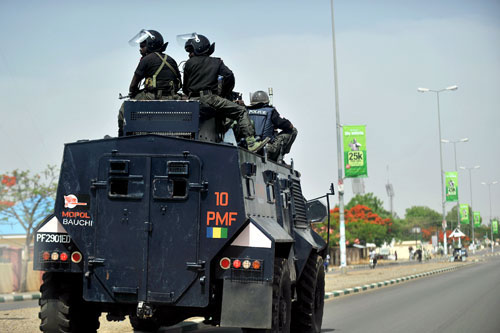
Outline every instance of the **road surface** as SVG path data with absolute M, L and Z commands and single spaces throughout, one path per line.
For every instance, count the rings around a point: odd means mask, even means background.
M 364 333 L 391 332 L 491 332 L 500 333 L 500 257 L 487 257 L 486 261 L 450 272 L 411 281 L 380 289 L 326 301 L 323 324 L 323 332 L 360 332 Z M 37 300 L 32 301 L 14 302 L 0 304 L 0 310 L 4 310 L 25 307 L 33 308 L 37 311 Z M 241 333 L 241 329 L 233 329 L 206 327 L 195 332 Z M 161 332 L 173 331 L 166 329 Z
M 424 278 L 385 288 L 351 296 L 338 298 L 325 303 L 325 312 L 322 332 L 371 333 L 404 332 L 408 333 L 415 332 L 448 332 L 452 333 L 463 332 L 483 332 L 500 333 L 500 257 L 488 258 L 486 262 L 473 265 L 451 272 Z M 200 332 L 237 333 L 242 331 L 234 329 L 208 328 L 195 331 Z

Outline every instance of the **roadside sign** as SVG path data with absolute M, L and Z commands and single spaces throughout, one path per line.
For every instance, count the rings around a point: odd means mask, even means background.
M 481 223 L 481 221 L 480 212 L 476 211 L 472 213 L 474 214 L 473 215 L 474 227 L 480 227 Z
M 458 172 L 446 172 L 445 175 L 446 180 L 445 181 L 446 197 L 446 201 L 449 202 L 454 202 L 458 201 Z
M 367 165 L 366 134 L 364 124 L 359 126 L 343 126 L 343 137 L 344 159 L 344 163 L 345 177 L 348 178 L 367 177 Z
M 467 204 L 460 204 L 460 222 L 464 224 L 469 224 L 469 205 Z

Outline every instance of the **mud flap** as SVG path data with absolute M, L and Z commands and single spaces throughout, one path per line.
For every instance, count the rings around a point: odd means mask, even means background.
M 259 283 L 245 283 L 236 281 L 224 280 L 221 318 L 221 327 L 240 327 L 247 328 L 270 329 L 272 324 L 272 284 L 267 282 Z

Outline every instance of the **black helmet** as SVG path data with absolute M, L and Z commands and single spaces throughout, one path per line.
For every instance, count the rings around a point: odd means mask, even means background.
M 158 32 L 154 30 L 150 30 L 142 29 L 137 35 L 132 38 L 129 42 L 130 45 L 135 46 L 138 44 L 141 46 L 146 46 L 148 53 L 157 52 L 164 52 L 168 44 L 164 42 L 162 35 Z
M 267 93 L 263 91 L 256 91 L 256 92 L 252 94 L 250 104 L 253 105 L 260 104 L 260 103 L 264 104 L 268 104 L 269 102 L 269 97 Z
M 194 33 L 193 33 L 191 38 L 188 39 L 185 44 L 185 49 L 187 53 L 193 52 L 196 56 L 203 55 L 210 55 L 214 52 L 215 48 L 215 43 L 210 44 L 210 42 L 207 37 Z

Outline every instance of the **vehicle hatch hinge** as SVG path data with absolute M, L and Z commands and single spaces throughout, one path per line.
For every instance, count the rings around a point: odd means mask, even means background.
M 88 265 L 91 266 L 103 265 L 105 261 L 105 259 L 103 258 L 89 257 L 88 260 Z
M 201 260 L 197 261 L 199 262 L 186 262 L 186 265 L 188 270 L 203 271 L 205 270 L 205 266 L 206 262 Z
M 189 188 L 194 190 L 198 190 L 202 192 L 206 192 L 208 189 L 208 183 L 207 181 L 203 181 L 200 183 L 189 183 Z
M 99 181 L 95 179 L 92 179 L 91 182 L 91 189 L 96 189 L 100 187 L 107 187 L 107 181 Z

